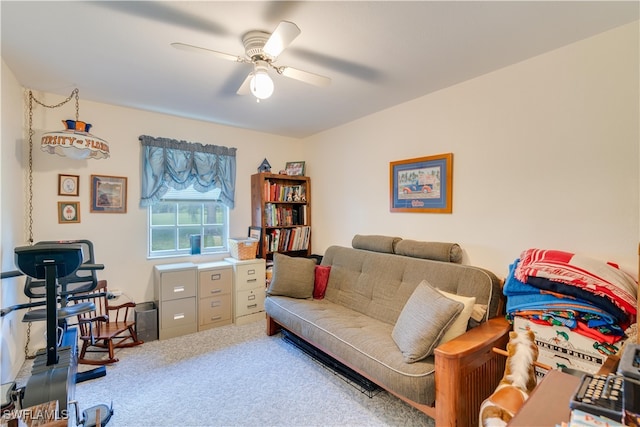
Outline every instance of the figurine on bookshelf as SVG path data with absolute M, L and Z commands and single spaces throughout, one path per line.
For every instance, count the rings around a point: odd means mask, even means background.
M 267 159 L 265 158 L 262 162 L 258 168 L 258 172 L 261 173 L 267 173 L 271 171 L 271 166 Z

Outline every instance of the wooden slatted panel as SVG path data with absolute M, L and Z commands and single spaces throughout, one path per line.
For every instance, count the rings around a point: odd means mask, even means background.
M 468 373 L 463 380 L 464 388 L 461 392 L 465 397 L 460 400 L 459 404 L 463 409 L 460 414 L 466 414 L 466 419 L 458 419 L 458 426 L 478 426 L 479 410 L 484 399 L 481 399 L 477 396 L 490 396 L 497 386 L 499 381 L 491 381 L 492 378 L 502 378 L 505 367 L 506 358 L 502 357 L 494 357 L 476 369 Z

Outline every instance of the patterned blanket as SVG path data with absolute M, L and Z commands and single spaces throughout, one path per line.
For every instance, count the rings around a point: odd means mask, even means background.
M 616 266 L 571 253 L 557 250 L 527 249 L 521 254 L 520 261 L 515 272 L 515 277 L 522 282 L 527 282 L 528 277 L 532 276 L 545 278 L 556 282 L 560 282 L 586 290 L 596 295 L 606 297 L 624 311 L 636 317 L 637 313 L 637 283 L 631 276 L 621 270 Z
M 559 326 L 565 326 L 578 333 L 589 337 L 602 343 L 614 344 L 624 337 L 624 326 L 629 322 L 622 322 L 605 309 L 574 296 L 538 288 L 527 283 L 522 282 L 514 275 L 520 260 L 516 260 L 509 268 L 509 273 L 503 288 L 503 292 L 507 299 L 506 311 L 509 318 L 516 316 L 527 318 L 537 323 Z M 559 283 L 558 290 L 572 287 Z

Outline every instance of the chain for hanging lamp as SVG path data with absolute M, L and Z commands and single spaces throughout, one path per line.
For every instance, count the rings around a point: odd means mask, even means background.
M 79 91 L 76 87 L 72 92 L 68 98 L 58 104 L 49 106 L 34 98 L 30 90 L 30 99 L 42 106 L 48 108 L 56 108 L 65 104 L 75 97 L 76 115 L 74 120 L 61 120 L 66 129 L 58 131 L 47 132 L 43 133 L 41 140 L 41 150 L 50 154 L 54 154 L 75 159 L 89 159 L 87 158 L 99 159 L 108 158 L 110 155 L 108 142 L 88 132 L 93 125 L 79 120 Z
M 34 245 L 33 230 L 33 137 L 35 133 L 33 129 L 33 102 L 48 109 L 54 109 L 64 105 L 75 98 L 75 120 L 62 120 L 66 130 L 43 133 L 41 144 L 41 149 L 46 152 L 76 159 L 84 159 L 89 158 L 100 159 L 109 157 L 109 147 L 107 142 L 90 134 L 89 130 L 92 125 L 79 121 L 79 91 L 76 87 L 65 100 L 54 105 L 47 105 L 34 97 L 33 92 L 29 89 L 28 114 L 28 142 L 29 146 L 28 159 L 28 180 L 27 211 L 28 245 Z M 24 352 L 26 359 L 33 359 L 35 355 L 29 355 L 29 348 L 32 322 L 28 322 Z

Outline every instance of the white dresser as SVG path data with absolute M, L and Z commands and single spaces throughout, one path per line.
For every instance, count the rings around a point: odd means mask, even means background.
M 264 319 L 264 303 L 266 294 L 265 279 L 265 260 L 261 258 L 246 260 L 239 260 L 232 258 L 225 258 L 225 261 L 229 263 L 234 269 L 234 290 L 235 294 L 234 313 L 234 323 L 240 325 L 262 319 Z

